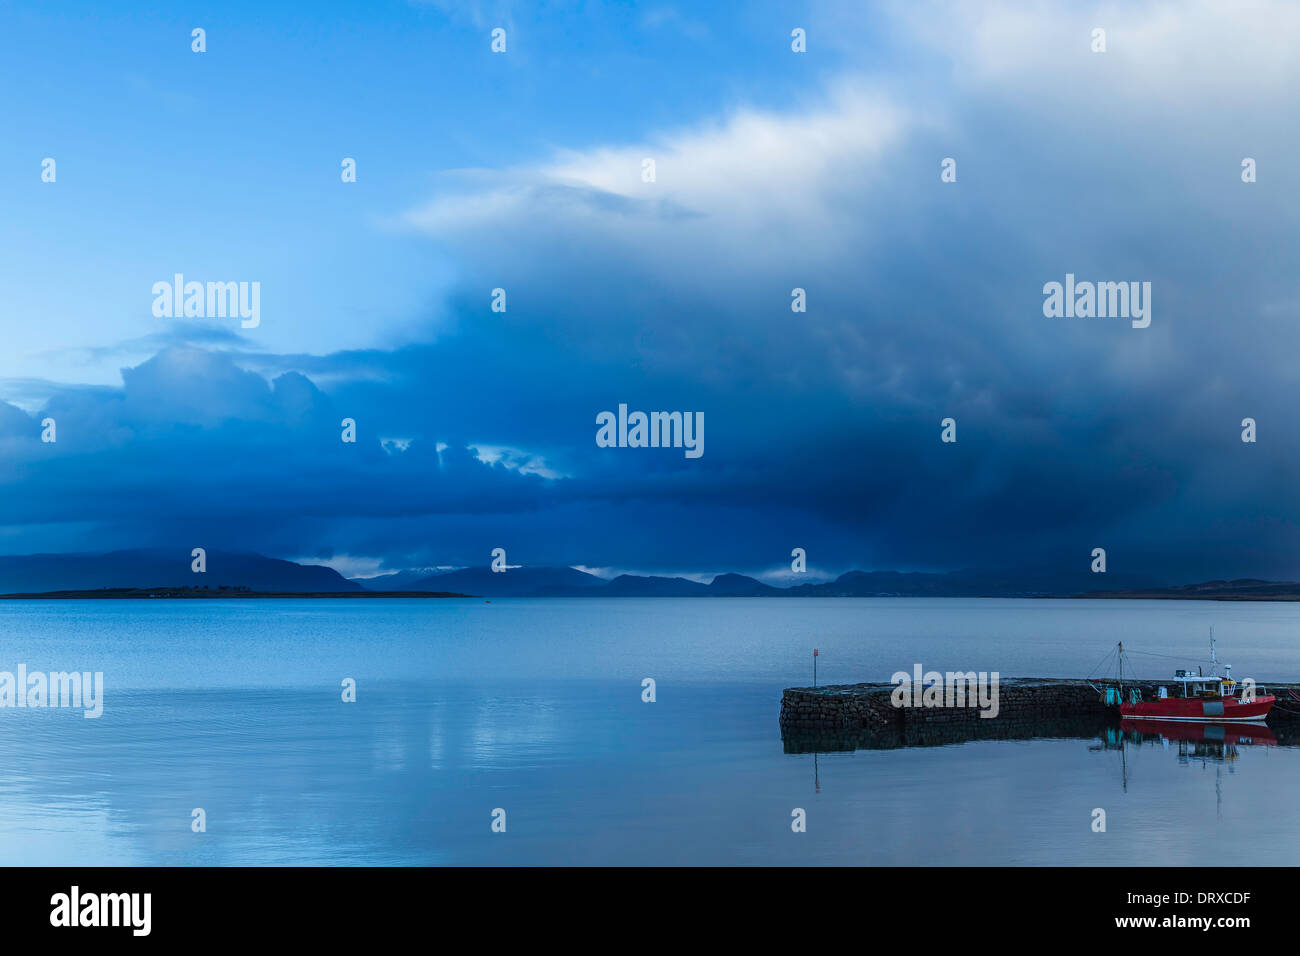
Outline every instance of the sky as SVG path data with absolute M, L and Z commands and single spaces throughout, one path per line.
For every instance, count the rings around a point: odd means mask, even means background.
M 513 564 L 696 575 L 732 570 L 790 582 L 792 549 L 806 550 L 809 579 L 859 569 L 1082 568 L 1104 547 L 1109 569 L 1175 582 L 1224 577 L 1300 578 L 1298 511 L 1296 192 L 1300 9 L 1289 3 L 447 3 L 7 4 L 0 8 L 0 259 L 7 273 L 0 305 L 0 554 L 200 546 L 332 564 L 346 574 L 484 564 L 499 546 Z M 704 450 L 599 446 L 596 416 L 619 408 L 702 414 Z M 1150 282 L 1151 322 L 1044 315 L 1045 283 Z M 155 282 L 258 282 L 260 319 L 155 315 Z M 940 441 L 943 419 L 955 420 L 956 442 Z

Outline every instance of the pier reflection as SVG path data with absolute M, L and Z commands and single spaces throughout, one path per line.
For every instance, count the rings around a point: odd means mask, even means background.
M 813 755 L 810 784 L 817 793 L 823 792 L 818 755 L 866 750 L 877 751 L 916 748 L 955 747 L 993 741 L 1059 740 L 1069 748 L 1087 749 L 1109 764 L 1105 776 L 1113 778 L 1115 789 L 1142 791 L 1144 799 L 1170 799 L 1168 792 L 1195 793 L 1200 787 L 1170 789 L 1161 785 L 1184 776 L 1183 767 L 1211 771 L 1217 813 L 1222 814 L 1225 795 L 1244 755 L 1244 766 L 1267 775 L 1278 763 L 1259 760 L 1266 750 L 1300 749 L 1300 714 L 1285 712 L 1273 713 L 1265 724 L 1164 721 L 1113 717 L 1100 713 L 1045 720 L 1009 720 L 989 719 L 898 722 L 872 729 L 783 733 L 782 742 L 785 754 Z M 954 754 L 953 761 L 964 759 Z
M 1120 749 L 1124 746 L 1158 746 L 1175 751 L 1180 759 L 1232 761 L 1243 746 L 1300 746 L 1300 716 L 1271 715 L 1267 724 L 1225 724 L 1133 719 L 1120 720 L 1094 715 L 1047 720 L 1003 722 L 996 719 L 951 723 L 916 722 L 874 730 L 787 732 L 782 735 L 784 753 L 806 754 L 958 745 L 985 740 L 1077 739 L 1094 741 L 1094 750 Z
M 1107 725 L 1103 716 L 1084 716 L 1037 721 L 989 719 L 955 722 L 929 722 L 917 721 L 880 728 L 837 731 L 827 730 L 799 732 L 787 731 L 782 734 L 784 752 L 790 754 L 805 754 L 955 745 L 982 740 L 1028 740 L 1038 738 L 1095 738 Z

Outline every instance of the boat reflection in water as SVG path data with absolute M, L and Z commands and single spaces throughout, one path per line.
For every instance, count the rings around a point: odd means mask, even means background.
M 1120 721 L 1118 732 L 1137 744 L 1148 742 L 1162 742 L 1165 747 L 1176 746 L 1180 760 L 1196 759 L 1230 761 L 1237 759 L 1239 746 L 1277 746 L 1278 738 L 1265 723 L 1250 724 L 1198 723 L 1127 718 Z
M 1123 790 L 1127 793 L 1130 773 L 1127 758 L 1129 749 L 1156 746 L 1176 752 L 1178 762 L 1183 765 L 1214 766 L 1216 793 L 1220 808 L 1222 804 L 1222 772 L 1225 767 L 1229 775 L 1235 774 L 1242 747 L 1278 747 L 1280 740 L 1273 730 L 1264 723 L 1229 724 L 1125 718 L 1117 726 L 1109 725 L 1101 732 L 1102 746 L 1092 746 L 1092 750 L 1119 750 Z

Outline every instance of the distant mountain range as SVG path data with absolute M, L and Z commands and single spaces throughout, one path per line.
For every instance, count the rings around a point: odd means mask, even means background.
M 367 578 L 355 578 L 351 580 L 369 590 L 406 590 L 424 579 L 437 574 L 446 573 L 439 568 L 418 568 L 394 572 L 390 572 Z
M 406 585 L 394 584 L 383 578 L 364 582 L 367 587 L 376 586 L 391 590 L 452 591 L 486 597 L 581 595 L 606 584 L 605 579 L 568 567 L 520 567 L 501 572 L 492 572 L 486 565 L 439 572 L 412 581 Z
M 100 553 L 44 554 L 0 557 L 0 594 L 78 593 L 117 589 L 142 590 L 207 588 L 218 592 L 237 588 L 264 595 L 281 594 L 363 596 L 379 592 L 435 592 L 487 597 L 1070 597 L 1248 600 L 1300 600 L 1300 584 L 1246 579 L 1171 586 L 1137 576 L 1028 570 L 965 570 L 945 573 L 850 571 L 831 581 L 776 587 L 742 574 L 720 573 L 706 583 L 681 577 L 624 574 L 609 580 L 569 567 L 517 567 L 494 573 L 487 565 L 453 570 L 417 569 L 349 580 L 330 567 L 274 559 L 250 552 L 207 551 L 205 573 L 193 572 L 188 549 L 137 549 Z
M 1056 574 L 1038 571 L 961 571 L 946 573 L 907 573 L 891 571 L 849 571 L 833 581 L 777 587 L 737 573 L 718 574 L 708 584 L 682 577 L 623 575 L 608 580 L 571 568 L 521 567 L 498 573 L 484 566 L 399 579 L 395 574 L 353 581 L 364 586 L 395 590 L 453 591 L 491 597 L 569 597 L 578 596 L 625 597 L 881 597 L 1041 597 L 1074 595 L 1099 590 L 1097 576 L 1090 573 Z M 1108 575 L 1109 589 L 1152 587 L 1152 583 L 1139 577 Z
M 253 591 L 307 593 L 363 591 L 362 586 L 343 577 L 333 568 L 293 563 L 248 552 L 206 551 L 206 572 L 194 573 L 189 549 L 137 549 L 100 553 L 77 553 L 0 556 L 0 594 L 130 588 L 245 587 Z

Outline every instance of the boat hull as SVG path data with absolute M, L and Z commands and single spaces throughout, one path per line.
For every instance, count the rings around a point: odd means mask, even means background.
M 1264 721 L 1275 700 L 1274 695 L 1261 695 L 1249 702 L 1243 702 L 1234 697 L 1202 698 L 1171 698 L 1147 700 L 1136 703 L 1125 703 L 1120 706 L 1120 712 L 1123 717 L 1141 719 L 1227 723 Z

